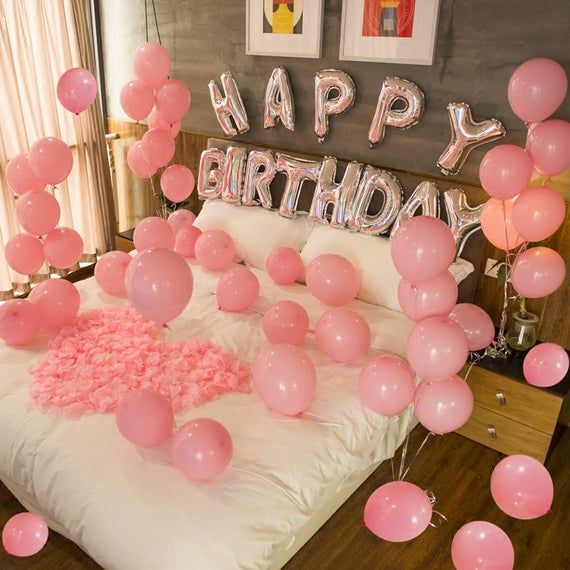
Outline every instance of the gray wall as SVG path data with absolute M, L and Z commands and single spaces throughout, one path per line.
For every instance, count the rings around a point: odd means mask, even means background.
M 508 79 L 518 64 L 532 57 L 541 56 L 555 58 L 570 72 L 570 0 L 441 0 L 441 5 L 435 64 L 430 66 L 349 62 L 338 60 L 342 0 L 326 0 L 322 59 L 277 58 L 245 55 L 245 0 L 155 0 L 162 38 L 173 59 L 173 76 L 185 81 L 192 91 L 193 105 L 184 122 L 184 129 L 216 136 L 223 135 L 210 106 L 207 83 L 229 68 L 237 80 L 250 117 L 251 130 L 237 139 L 302 152 L 333 155 L 399 170 L 440 175 L 435 162 L 450 138 L 446 106 L 449 101 L 465 101 L 471 105 L 476 119 L 498 117 L 509 131 L 505 141 L 524 144 L 524 127 L 509 109 L 506 96 Z M 120 87 L 133 76 L 130 63 L 133 50 L 145 39 L 144 0 L 100 0 L 108 106 L 109 116 L 124 117 L 118 101 Z M 390 129 L 383 143 L 371 151 L 368 147 L 367 134 L 382 80 L 387 75 L 395 75 L 415 81 L 426 94 L 426 112 L 418 125 L 408 130 Z M 312 130 L 313 118 L 312 96 L 314 72 L 326 68 L 342 69 L 351 75 L 357 86 L 357 102 L 351 111 L 333 120 L 332 129 L 324 145 L 319 145 Z M 296 130 L 293 134 L 281 127 L 264 130 L 262 124 L 263 95 L 267 78 L 276 65 L 284 65 L 289 73 L 295 97 L 297 116 Z M 472 152 L 458 179 L 467 182 L 477 182 L 477 166 L 488 145 Z M 570 119 L 570 101 L 569 97 L 555 116 Z M 156 38 L 152 18 L 151 39 Z

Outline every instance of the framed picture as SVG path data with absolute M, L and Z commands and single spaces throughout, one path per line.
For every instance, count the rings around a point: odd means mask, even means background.
M 246 53 L 250 55 L 283 56 L 290 57 L 317 58 L 321 57 L 321 45 L 323 21 L 323 8 L 324 0 L 247 0 L 246 11 Z
M 437 26 L 440 0 L 343 0 L 341 31 L 341 41 L 339 57 L 341 60 L 383 62 L 422 65 L 433 65 L 437 32 Z

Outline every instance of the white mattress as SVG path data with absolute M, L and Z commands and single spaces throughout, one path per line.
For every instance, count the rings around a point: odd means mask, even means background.
M 319 370 L 316 400 L 302 419 L 282 417 L 268 411 L 255 394 L 230 394 L 177 416 L 177 426 L 191 418 L 205 416 L 217 419 L 229 429 L 234 443 L 234 455 L 230 467 L 219 479 L 209 485 L 190 482 L 170 464 L 167 447 L 149 451 L 138 450 L 119 435 L 112 414 L 87 416 L 75 421 L 27 410 L 29 369 L 47 348 L 47 337 L 27 349 L 0 348 L 0 477 L 26 507 L 43 515 L 53 529 L 72 539 L 105 569 L 140 570 L 280 568 L 381 461 L 393 455 L 408 430 L 408 413 L 389 420 L 364 409 L 359 400 L 356 387 L 362 362 L 349 366 L 333 364 L 317 351 L 312 333 L 304 345 Z M 301 302 L 309 313 L 312 327 L 324 309 L 301 284 L 288 287 L 275 286 L 264 271 L 254 270 L 261 282 L 261 295 L 255 310 L 238 315 L 218 311 L 213 293 L 218 276 L 192 266 L 196 286 L 188 309 L 172 323 L 167 339 L 208 338 L 251 362 L 266 343 L 261 327 L 261 312 L 276 300 L 287 298 Z M 411 323 L 404 315 L 355 300 L 351 305 L 367 318 L 372 330 L 374 349 L 402 354 Z M 91 279 L 77 284 L 82 298 L 82 311 L 123 301 L 106 296 Z

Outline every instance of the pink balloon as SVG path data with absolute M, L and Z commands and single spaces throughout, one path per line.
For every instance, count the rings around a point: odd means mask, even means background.
M 223 425 L 215 420 L 207 418 L 198 418 L 185 423 L 176 433 L 173 438 L 171 448 L 171 456 L 175 467 L 191 480 L 207 482 L 211 482 L 220 476 L 230 464 L 233 453 L 233 445 L 231 435 Z
M 553 60 L 545 58 L 536 58 L 527 61 L 520 65 L 511 76 L 508 86 L 508 100 L 512 110 L 520 119 L 527 123 L 536 123 L 544 120 L 557 110 L 562 103 L 566 95 L 568 84 L 566 73 L 560 64 Z
M 241 312 L 250 308 L 257 299 L 259 295 L 259 281 L 252 271 L 243 266 L 238 266 L 225 272 L 219 279 L 216 289 L 216 299 L 220 309 L 229 312 Z
M 512 270 L 512 284 L 517 293 L 521 296 L 529 298 L 541 298 L 549 295 L 558 289 L 565 280 L 566 270 L 564 260 L 556 251 L 545 247 L 534 247 L 525 251 L 517 257 Z
M 38 238 L 28 234 L 20 233 L 9 239 L 5 248 L 5 254 L 8 265 L 16 272 L 26 275 L 31 275 L 37 272 L 44 263 L 45 259 L 42 242 Z
M 180 255 L 187 259 L 195 258 L 195 243 L 202 233 L 200 229 L 191 225 L 181 227 L 176 233 L 175 240 L 174 251 Z
M 514 566 L 515 555 L 513 545 L 507 534 L 500 527 L 485 521 L 472 521 L 462 526 L 456 533 L 453 539 L 451 550 L 452 560 L 456 570 L 512 570 Z
M 498 463 L 492 473 L 490 485 L 493 498 L 498 507 L 508 515 L 516 519 L 527 520 L 538 518 L 546 514 L 550 511 L 553 499 L 553 484 L 551 476 L 545 467 L 537 460 L 525 455 L 512 455 L 505 458 Z
M 41 517 L 32 513 L 26 512 L 24 513 L 19 513 L 10 518 L 3 528 L 2 535 L 2 541 L 4 548 L 9 555 L 20 557 L 26 557 L 34 555 L 41 551 L 48 539 L 49 531 L 47 524 Z
M 134 120 L 139 121 L 148 116 L 154 105 L 154 93 L 151 87 L 144 81 L 138 79 L 129 82 L 124 85 L 120 92 L 120 103 L 122 108 L 127 115 Z
M 129 149 L 127 155 L 127 162 L 130 168 L 135 175 L 142 179 L 147 179 L 153 176 L 157 172 L 157 167 L 146 158 L 142 150 L 142 142 L 137 140 Z
M 297 251 L 289 247 L 279 247 L 272 251 L 268 256 L 266 260 L 266 269 L 270 277 L 276 284 L 283 285 L 293 284 L 303 276 L 304 268 L 301 257 Z
M 195 222 L 196 216 L 194 213 L 187 209 L 177 209 L 169 215 L 167 221 L 171 226 L 175 234 L 183 227 L 190 226 Z
M 424 532 L 431 521 L 432 513 L 432 505 L 426 493 L 416 485 L 405 481 L 392 481 L 381 486 L 369 497 L 364 510 L 364 525 L 379 538 L 391 542 L 404 542 L 415 538 Z
M 436 434 L 445 434 L 457 430 L 469 420 L 473 410 L 474 400 L 472 392 L 468 384 L 458 376 L 452 376 L 437 381 L 423 380 L 416 389 L 414 397 L 414 411 L 419 422 L 429 431 Z
M 102 256 L 96 263 L 94 273 L 95 279 L 99 286 L 107 293 L 111 295 L 127 297 L 125 283 L 125 278 L 127 269 L 132 259 L 128 253 L 121 251 L 110 251 Z
M 458 293 L 458 289 L 456 281 L 449 271 L 444 271 L 441 275 L 417 285 L 401 279 L 398 286 L 398 297 L 399 303 L 404 313 L 412 320 L 416 322 L 430 316 L 447 316 L 457 301 Z
M 98 89 L 96 80 L 92 73 L 86 69 L 80 67 L 67 70 L 60 78 L 57 85 L 57 95 L 60 102 L 64 108 L 73 113 L 78 114 L 85 110 L 95 101 Z
M 80 305 L 80 296 L 78 291 L 74 285 L 68 281 L 60 278 L 61 279 L 48 279 L 40 283 L 33 288 L 28 297 L 28 300 L 36 305 L 40 311 L 42 324 L 46 329 L 58 329 L 73 322 L 78 312 Z
M 172 160 L 176 150 L 175 142 L 170 133 L 162 129 L 151 129 L 145 133 L 141 141 L 141 151 L 148 161 L 157 168 L 165 166 Z
M 314 398 L 316 387 L 316 369 L 308 355 L 301 349 L 295 346 L 287 344 L 275 344 L 263 350 L 256 360 L 253 369 L 253 384 L 258 395 L 268 408 L 282 415 L 293 416 L 299 415 L 309 407 Z
M 468 345 L 466 337 L 460 326 L 448 318 L 439 316 L 427 318 L 417 323 L 408 336 L 406 350 L 408 362 L 415 372 L 422 378 L 433 379 L 445 378 L 455 375 L 466 362 L 468 355 Z
M 570 123 L 562 120 L 550 119 L 531 128 L 529 140 L 528 149 L 535 168 L 542 174 L 549 177 L 555 176 L 561 173 L 570 167 Z
M 460 326 L 466 337 L 468 345 L 469 351 L 474 351 L 481 350 L 488 347 L 492 341 L 495 335 L 495 326 L 490 316 L 483 309 L 476 305 L 468 303 L 456 304 L 448 317 Z
M 173 229 L 167 221 L 157 216 L 152 216 L 142 219 L 136 226 L 133 235 L 133 243 L 138 252 L 151 248 L 161 248 L 173 250 L 175 242 L 175 237 Z
M 195 183 L 194 176 L 190 169 L 180 164 L 174 164 L 165 169 L 161 176 L 160 183 L 161 188 L 165 196 L 171 201 L 177 203 L 182 202 L 188 198 L 193 192 Z
M 358 387 L 360 398 L 363 404 L 377 413 L 386 416 L 395 416 L 402 412 L 411 402 L 414 396 L 415 386 L 415 381 L 413 372 L 405 360 L 397 356 L 389 355 L 381 355 L 368 362 L 362 370 L 360 374 Z
M 489 241 L 497 248 L 507 251 L 519 246 L 526 240 L 517 232 L 512 219 L 512 212 L 516 198 L 504 201 L 491 197 L 485 204 L 481 213 L 480 219 L 482 232 Z
M 0 336 L 8 346 L 22 346 L 30 343 L 35 339 L 41 328 L 41 315 L 37 306 L 25 299 L 11 299 L 0 305 Z
M 45 257 L 49 264 L 59 269 L 66 269 L 78 264 L 83 253 L 84 245 L 82 238 L 75 230 L 65 227 L 61 227 L 55 229 L 46 235 L 44 239 L 44 251 Z
M 526 241 L 537 242 L 548 238 L 558 230 L 564 221 L 566 209 L 564 200 L 558 192 L 548 187 L 536 187 L 527 189 L 519 195 L 513 206 L 512 213 L 512 220 L 515 228 Z
M 370 328 L 367 322 L 354 311 L 347 308 L 335 308 L 324 313 L 316 323 L 315 334 L 317 345 L 320 351 L 336 362 L 349 363 L 364 357 L 370 346 L 371 336 Z
M 150 42 L 146 42 L 138 46 L 133 55 L 133 70 L 136 76 L 147 83 L 150 87 L 155 88 L 159 86 L 167 80 L 170 69 L 170 58 L 167 50 L 162 45 Z
M 167 130 L 174 139 L 177 136 L 181 129 L 181 120 L 171 124 L 161 118 L 155 106 L 154 105 L 147 119 L 149 129 L 153 129 L 157 128 Z
M 480 183 L 489 195 L 500 200 L 507 200 L 521 193 L 526 187 L 530 180 L 533 166 L 529 154 L 519 146 L 506 144 L 496 146 L 486 153 L 480 164 L 479 171 Z
M 334 254 L 326 254 L 316 257 L 308 266 L 305 274 L 308 290 L 318 299 L 328 305 L 337 306 L 347 304 L 357 296 L 360 288 L 360 278 L 351 262 L 342 256 Z
M 16 211 L 18 219 L 23 228 L 31 234 L 39 236 L 47 234 L 53 230 L 59 222 L 60 210 L 58 202 L 52 195 L 47 192 L 41 191 L 28 191 L 17 200 L 16 207 Z
M 446 271 L 455 257 L 455 242 L 450 229 L 442 220 L 429 216 L 418 216 L 409 219 L 397 230 L 392 239 L 391 250 L 392 259 L 400 275 L 409 282 L 418 284 L 436 277 Z
M 524 376 L 527 382 L 532 385 L 542 387 L 549 387 L 558 383 L 564 379 L 569 369 L 569 357 L 567 351 L 556 343 L 542 343 L 532 348 L 526 355 L 523 364 L 523 370 Z
M 276 303 L 265 313 L 262 323 L 263 330 L 266 336 L 271 343 L 278 344 L 282 343 L 301 346 L 309 330 L 309 318 L 307 313 L 301 305 L 292 301 L 284 300 Z
M 130 442 L 137 446 L 147 448 L 155 447 L 165 442 L 171 434 L 174 424 L 174 412 L 170 403 L 166 397 L 152 389 L 139 389 L 125 395 L 118 404 L 116 410 L 116 424 L 121 434 Z
M 190 268 L 184 259 L 174 252 L 167 249 L 158 248 L 145 250 L 137 255 L 130 264 L 126 273 L 125 282 L 128 298 L 136 309 L 142 314 L 154 322 L 161 324 L 167 323 L 177 317 L 186 307 L 191 297 L 193 286 L 193 278 Z
M 236 254 L 236 248 L 233 239 L 224 230 L 210 230 L 202 233 L 198 238 L 195 244 L 195 253 L 197 261 L 205 268 L 211 271 L 224 271 L 229 268 Z
M 190 107 L 191 103 L 191 96 L 190 92 L 186 86 L 182 81 L 170 79 L 162 84 L 156 91 L 155 104 L 159 116 L 167 123 L 172 124 L 182 119 Z
M 45 182 L 36 177 L 31 168 L 29 155 L 25 153 L 14 156 L 7 162 L 5 174 L 8 184 L 17 195 L 22 195 L 29 191 L 42 191 L 46 186 Z
M 32 145 L 29 155 L 31 168 L 35 176 L 39 179 L 48 184 L 54 185 L 58 184 L 67 178 L 71 171 L 73 164 L 73 158 L 70 148 L 62 141 L 54 137 L 46 137 L 39 140 Z

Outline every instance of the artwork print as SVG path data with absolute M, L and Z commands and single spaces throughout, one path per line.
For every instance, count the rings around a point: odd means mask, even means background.
M 415 0 L 365 0 L 364 3 L 362 27 L 362 36 L 367 37 L 386 37 L 411 38 L 413 34 L 413 29 L 415 9 Z
M 263 19 L 263 34 L 286 34 L 290 35 L 303 33 L 303 0 L 264 0 Z

